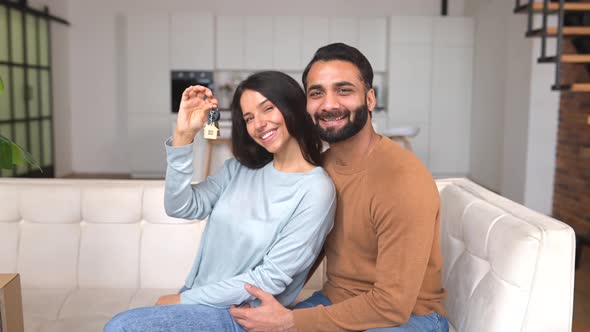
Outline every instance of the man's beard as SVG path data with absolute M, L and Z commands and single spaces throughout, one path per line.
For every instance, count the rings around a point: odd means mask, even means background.
M 329 143 L 336 143 L 347 139 L 357 134 L 365 125 L 369 116 L 369 110 L 367 104 L 365 103 L 358 107 L 354 112 L 354 119 L 350 122 L 350 115 L 352 113 L 348 110 L 327 112 L 318 113 L 314 115 L 315 120 L 315 126 L 321 139 Z M 320 117 L 338 118 L 344 116 L 349 120 L 341 129 L 331 128 L 325 128 L 321 127 L 320 122 L 321 121 Z

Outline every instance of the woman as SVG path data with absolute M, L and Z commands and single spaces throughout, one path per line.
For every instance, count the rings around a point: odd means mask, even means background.
M 118 315 L 105 326 L 105 331 L 169 331 L 173 330 L 224 331 L 242 331 L 241 327 L 229 316 L 228 306 L 245 304 L 256 306 L 260 302 L 246 291 L 245 284 L 255 285 L 274 295 L 285 307 L 293 302 L 303 286 L 310 268 L 320 251 L 324 240 L 332 226 L 336 200 L 334 187 L 326 172 L 319 166 L 321 142 L 305 109 L 306 99 L 302 90 L 295 80 L 283 73 L 271 71 L 258 73 L 249 77 L 238 86 L 232 102 L 232 148 L 235 159 L 227 160 L 220 171 L 199 184 L 192 185 L 192 140 L 203 127 L 210 109 L 217 106 L 217 100 L 207 88 L 198 86 L 189 87 L 184 91 L 178 115 L 177 127 L 173 137 L 166 142 L 168 165 L 166 180 L 165 205 L 167 213 L 174 217 L 190 219 L 209 219 L 195 263 L 180 293 L 162 296 L 158 301 L 159 306 L 134 309 Z

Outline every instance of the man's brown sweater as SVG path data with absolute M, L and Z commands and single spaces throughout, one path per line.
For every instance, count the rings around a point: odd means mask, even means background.
M 441 279 L 442 260 L 439 241 L 440 205 L 437 187 L 430 173 L 414 154 L 404 149 L 387 138 L 381 137 L 367 158 L 353 165 L 337 165 L 328 151 L 325 156 L 324 166 L 335 184 L 338 196 L 334 227 L 324 245 L 327 258 L 327 281 L 322 291 L 332 302 L 333 306 L 294 310 L 295 323 L 298 331 L 357 331 L 380 327 L 389 327 L 401 325 L 408 321 L 410 314 L 423 315 L 435 312 L 444 315 L 443 300 L 445 296 Z

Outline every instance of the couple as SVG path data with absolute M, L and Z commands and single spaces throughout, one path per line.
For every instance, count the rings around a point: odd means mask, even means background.
M 375 133 L 369 120 L 375 105 L 372 68 L 367 59 L 355 48 L 339 43 L 319 48 L 303 73 L 304 93 L 293 79 L 279 72 L 263 72 L 252 75 L 238 86 L 232 104 L 232 143 L 235 159 L 228 160 L 217 174 L 196 185 L 192 185 L 192 140 L 203 126 L 210 108 L 218 105 L 210 90 L 203 87 L 190 87 L 185 90 L 179 112 L 176 133 L 166 143 L 168 163 L 165 200 L 167 212 L 172 216 L 190 219 L 209 218 L 198 256 L 180 294 L 160 296 L 157 306 L 133 309 L 115 316 L 105 327 L 105 331 L 426 331 L 448 331 L 448 323 L 444 316 L 441 276 L 442 261 L 439 242 L 439 193 L 430 174 L 415 156 L 391 141 Z M 288 309 L 323 257 L 327 257 L 327 281 L 322 290 Z M 320 157 L 321 139 L 329 143 L 331 148 Z

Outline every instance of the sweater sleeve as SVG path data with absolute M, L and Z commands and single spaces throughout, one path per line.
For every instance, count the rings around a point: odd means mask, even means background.
M 193 144 L 177 147 L 172 147 L 172 138 L 168 138 L 165 144 L 168 164 L 166 173 L 164 203 L 166 213 L 171 217 L 187 219 L 203 219 L 210 214 L 215 204 L 231 178 L 232 170 L 238 162 L 234 159 L 230 159 L 225 162 L 221 170 L 214 175 L 210 176 L 205 180 L 197 184 L 191 184 L 193 176 Z
M 336 201 L 335 190 L 330 181 L 330 187 L 308 192 L 292 216 L 280 232 L 274 243 L 259 265 L 252 269 L 236 276 L 210 284 L 188 290 L 181 294 L 181 304 L 203 304 L 216 307 L 227 307 L 232 304 L 250 303 L 255 306 L 258 300 L 248 293 L 243 286 L 247 283 L 254 285 L 273 295 L 277 295 L 283 292 L 292 281 L 294 276 L 309 269 L 319 254 L 326 236 L 332 227 Z
M 398 326 L 407 322 L 416 302 L 427 267 L 432 245 L 439 208 L 438 192 L 431 177 L 415 173 L 401 176 L 389 181 L 373 181 L 371 191 L 375 193 L 370 201 L 370 214 L 377 239 L 376 279 L 372 289 L 367 292 L 327 307 L 322 306 L 294 311 L 295 323 L 298 331 L 355 331 L 381 327 L 389 327 Z M 391 193 L 392 188 L 398 188 L 398 193 Z

